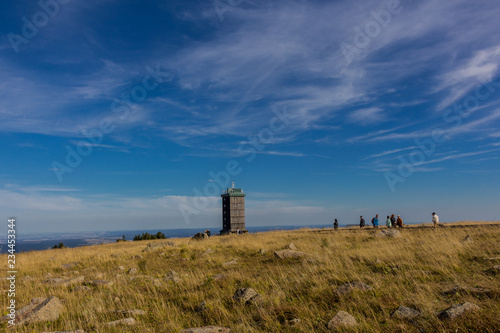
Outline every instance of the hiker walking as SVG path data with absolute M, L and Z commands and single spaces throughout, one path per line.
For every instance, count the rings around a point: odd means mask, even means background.
M 364 229 L 365 227 L 365 220 L 362 215 L 361 217 L 360 215 L 360 229 Z
M 338 228 L 338 222 L 336 218 L 334 221 L 334 224 L 333 225 L 335 230 L 339 229 Z
M 439 216 L 434 212 L 432 213 L 433 217 L 432 220 L 434 224 L 434 228 L 435 227 L 439 226 Z
M 386 224 L 387 228 L 388 228 L 390 229 L 392 224 L 390 216 L 387 216 Z

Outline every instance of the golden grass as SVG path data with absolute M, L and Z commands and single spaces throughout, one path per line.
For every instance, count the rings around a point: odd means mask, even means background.
M 339 311 L 343 310 L 353 315 L 360 324 L 353 332 L 453 332 L 457 331 L 498 332 L 500 325 L 500 279 L 486 270 L 500 262 L 483 258 L 500 257 L 500 227 L 496 225 L 455 228 L 401 229 L 402 239 L 378 238 L 373 230 L 342 230 L 331 232 L 313 230 L 281 231 L 235 236 L 216 237 L 198 242 L 187 239 L 174 239 L 178 246 L 151 252 L 141 252 L 150 241 L 117 243 L 69 249 L 50 250 L 18 254 L 17 303 L 25 306 L 34 297 L 58 296 L 64 302 L 66 310 L 57 321 L 14 328 L 11 332 L 39 332 L 83 329 L 88 332 L 178 332 L 183 328 L 211 325 L 230 327 L 233 332 L 327 332 L 327 322 Z M 90 292 L 72 292 L 73 287 L 50 286 L 43 282 L 49 272 L 54 277 L 83 275 L 87 281 L 102 279 L 114 281 L 114 285 L 107 288 L 95 288 Z M 441 320 L 436 317 L 436 312 L 467 301 L 477 304 L 482 309 L 455 320 Z M 103 323 L 124 318 L 109 311 L 141 309 L 148 313 L 143 316 L 136 316 L 137 326 L 109 328 Z M 239 287 L 251 287 L 264 297 L 261 307 L 238 304 L 231 299 Z M 281 261 L 274 258 L 273 252 L 293 242 L 300 251 L 312 254 L 312 259 Z M 374 290 L 338 297 L 334 292 L 336 287 L 351 281 L 362 281 L 372 286 Z M 470 295 L 466 293 L 444 296 L 443 291 L 457 285 L 493 289 L 493 295 Z M 396 319 L 390 315 L 401 305 L 418 309 L 423 316 L 412 321 Z M 181 283 L 163 282 L 157 286 L 149 277 L 162 278 L 173 270 L 179 274 Z M 291 327 L 278 320 L 283 313 L 291 313 L 301 319 L 298 325 Z M 139 268 L 141 277 L 131 280 L 129 275 L 118 270 L 118 266 Z M 202 314 L 194 310 L 204 300 L 208 308 Z M 62 269 L 61 264 L 79 262 L 78 266 L 69 270 Z M 468 234 L 475 240 L 472 244 L 461 242 Z M 7 297 L 2 295 L 2 310 L 5 314 Z M 222 265 L 234 258 L 238 265 L 228 266 Z M 216 280 L 214 276 L 223 273 L 226 279 Z M 215 253 L 202 255 L 210 247 Z M 2 279 L 2 290 L 8 289 Z M 258 253 L 260 249 L 268 250 L 263 254 Z M 133 259 L 140 254 L 144 259 Z M 7 263 L 6 255 L 0 258 Z M 0 331 L 7 326 L 3 322 Z

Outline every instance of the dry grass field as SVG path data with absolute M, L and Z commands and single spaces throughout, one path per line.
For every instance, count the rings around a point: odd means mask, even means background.
M 339 331 L 366 332 L 500 332 L 500 274 L 490 269 L 500 263 L 500 224 L 468 227 L 410 228 L 401 230 L 401 238 L 374 237 L 376 230 L 317 230 L 279 231 L 236 236 L 212 237 L 207 240 L 174 239 L 175 246 L 143 252 L 148 243 L 161 241 L 126 242 L 68 249 L 58 249 L 18 254 L 17 303 L 21 306 L 28 304 L 32 298 L 56 296 L 63 302 L 65 310 L 56 321 L 18 326 L 8 330 L 6 321 L 0 324 L 0 331 L 23 332 L 67 331 L 81 329 L 87 332 L 178 332 L 186 328 L 213 325 L 227 327 L 233 332 L 328 332 L 328 323 L 338 311 L 343 310 L 354 316 L 359 325 Z M 463 302 L 470 302 L 480 306 L 479 310 L 468 312 L 456 319 L 439 319 L 436 313 Z M 236 289 L 250 287 L 262 296 L 260 304 L 242 304 L 233 299 Z M 48 278 L 73 277 L 85 277 L 78 285 L 89 285 L 88 291 L 75 291 L 76 286 L 55 286 L 45 282 Z M 131 316 L 111 311 L 142 309 L 146 314 L 134 315 L 137 325 L 109 327 L 105 323 Z M 358 280 L 369 285 L 374 289 L 339 296 L 335 291 L 340 285 Z M 311 256 L 282 260 L 276 258 L 273 252 L 287 247 L 290 243 Z M 418 310 L 422 316 L 412 319 L 398 319 L 391 315 L 401 305 Z M 487 288 L 489 292 L 458 291 L 450 294 L 445 292 L 457 286 Z M 2 279 L 2 312 L 7 313 L 6 281 Z M 90 281 L 105 280 L 113 282 L 111 286 L 91 286 Z M 65 269 L 62 264 L 79 263 L 73 267 Z M 291 324 L 287 319 L 299 318 L 299 323 Z M 196 309 L 203 301 L 205 305 L 203 312 Z M 136 267 L 137 273 L 131 274 L 126 271 Z M 473 242 L 462 242 L 469 235 Z M 6 263 L 6 254 L 0 258 Z

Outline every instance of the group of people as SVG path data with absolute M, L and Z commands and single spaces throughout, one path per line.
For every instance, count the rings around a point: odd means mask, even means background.
M 398 227 L 403 228 L 404 222 L 403 224 L 403 220 L 399 214 L 396 219 L 395 214 L 391 215 L 393 216 L 387 216 L 386 224 L 387 228 L 396 228 Z M 379 214 L 377 214 L 371 221 L 373 228 L 379 228 Z M 360 228 L 363 229 L 366 227 L 366 222 L 363 216 L 360 216 Z
M 386 224 L 387 228 L 403 228 L 404 225 L 403 220 L 399 214 L 396 219 L 395 214 L 390 215 L 392 216 L 387 216 Z M 377 214 L 371 221 L 373 228 L 379 228 L 379 214 Z M 439 226 L 439 217 L 434 211 L 431 216 L 433 216 L 432 221 L 435 227 Z M 362 215 L 360 217 L 360 229 L 364 229 L 366 226 L 366 222 Z M 338 221 L 336 218 L 333 225 L 335 230 L 339 229 L 338 228 Z

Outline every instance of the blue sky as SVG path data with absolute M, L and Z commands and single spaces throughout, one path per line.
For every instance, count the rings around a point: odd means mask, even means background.
M 247 225 L 328 224 L 335 216 L 342 224 L 358 222 L 360 216 L 399 214 L 407 221 L 429 221 L 434 210 L 445 220 L 499 220 L 500 153 L 500 4 L 492 1 L 239 1 L 87 1 L 69 0 L 8 1 L 0 8 L 0 123 L 0 216 L 18 218 L 18 232 L 67 231 L 209 227 L 216 230 L 221 226 L 220 192 L 232 180 L 247 193 Z

